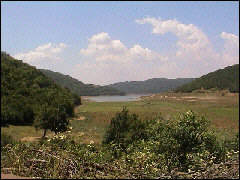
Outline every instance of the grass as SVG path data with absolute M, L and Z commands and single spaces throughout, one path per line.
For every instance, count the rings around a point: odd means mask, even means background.
M 44 178 L 112 178 L 136 178 L 140 179 L 145 178 L 191 178 L 204 178 L 208 179 L 219 178 L 239 178 L 239 149 L 227 153 L 233 153 L 224 161 L 213 163 L 212 159 L 216 157 L 203 152 L 198 155 L 193 153 L 192 157 L 195 163 L 191 167 L 191 173 L 183 172 L 178 166 L 170 171 L 164 169 L 168 166 L 168 157 L 165 165 L 165 154 L 158 154 L 154 153 L 157 145 L 156 141 L 141 141 L 131 146 L 129 152 L 123 153 L 121 157 L 117 158 L 113 157 L 114 151 L 118 152 L 118 148 L 111 146 L 106 147 L 101 145 L 102 140 L 108 126 L 116 112 L 121 111 L 123 106 L 127 107 L 130 113 L 137 113 L 142 120 L 152 118 L 160 114 L 165 118 L 171 120 L 181 112 L 185 112 L 190 109 L 199 114 L 204 116 L 211 121 L 211 125 L 217 129 L 217 138 L 223 146 L 219 146 L 220 153 L 223 147 L 231 147 L 233 143 L 232 138 L 238 130 L 239 126 L 239 106 L 238 95 L 226 95 L 222 96 L 214 93 L 197 93 L 185 94 L 164 93 L 151 97 L 144 98 L 140 101 L 128 102 L 95 102 L 83 101 L 83 105 L 75 108 L 75 117 L 70 120 L 70 124 L 73 128 L 71 132 L 66 132 L 63 140 L 58 139 L 54 142 L 50 139 L 39 142 L 41 143 L 32 142 L 13 145 L 9 144 L 3 148 L 1 159 L 2 160 L 1 171 L 10 170 L 17 175 Z M 7 141 L 9 141 L 8 134 L 17 140 L 27 139 L 31 141 L 30 137 L 41 137 L 43 132 L 37 131 L 32 126 L 10 126 L 1 128 L 5 135 Z M 171 141 L 166 139 L 163 147 L 169 142 L 171 142 L 167 152 L 172 148 Z M 54 134 L 48 131 L 47 136 L 51 137 Z M 76 143 L 72 142 L 73 137 Z M 176 163 L 173 158 L 172 163 Z M 161 96 L 169 96 L 164 98 Z M 176 132 L 172 130 L 168 132 Z M 150 137 L 155 137 L 156 134 Z M 93 145 L 91 141 L 94 141 Z
M 122 111 L 121 113 L 116 116 L 118 120 L 112 127 L 113 133 L 108 134 L 110 138 L 115 137 L 111 143 L 101 145 L 93 143 L 83 144 L 74 142 L 69 136 L 71 132 L 62 133 L 50 139 L 45 139 L 39 142 L 8 144 L 1 149 L 1 171 L 11 173 L 22 176 L 36 178 L 72 179 L 76 178 L 97 179 L 109 178 L 114 179 L 118 178 L 131 179 L 143 179 L 147 178 L 152 179 L 167 179 L 196 179 L 239 179 L 239 153 L 238 138 L 234 139 L 229 138 L 228 134 L 220 134 L 216 136 L 208 126 L 208 122 L 201 118 L 191 111 L 185 112 L 182 117 L 177 119 L 179 121 L 172 123 L 167 121 L 159 122 L 159 118 L 149 122 L 143 126 L 139 126 L 138 131 L 144 133 L 136 138 L 136 124 L 143 124 L 137 120 L 133 122 L 131 116 Z M 89 116 L 85 119 L 87 123 L 82 120 L 72 120 L 71 123 L 74 126 L 72 135 L 80 131 L 89 131 L 89 136 L 96 139 L 93 135 L 99 135 L 100 132 L 99 125 L 104 123 L 94 124 L 99 116 L 92 116 L 86 112 L 81 112 Z M 114 135 L 121 133 L 125 133 L 119 137 Z M 93 133 L 89 128 L 95 128 Z M 223 137 L 219 140 L 219 135 Z M 104 118 L 106 114 L 102 113 Z
M 34 141 L 38 139 L 40 138 L 38 137 L 42 137 L 43 133 L 43 131 L 41 130 L 36 131 L 36 129 L 32 126 L 20 126 L 10 125 L 7 127 L 1 127 L 1 132 L 7 135 L 11 135 L 15 140 L 20 141 L 18 140 L 25 141 Z M 46 136 L 50 137 L 54 136 L 54 133 L 49 131 L 48 130 Z
M 220 131 L 228 131 L 232 134 L 238 132 L 239 126 L 239 105 L 238 94 L 225 93 L 223 97 L 221 92 L 213 93 L 210 92 L 206 93 L 200 93 L 196 92 L 194 93 L 164 93 L 158 94 L 153 97 L 144 97 L 141 101 L 121 102 L 92 102 L 84 100 L 82 101 L 83 105 L 76 107 L 75 112 L 76 118 L 72 119 L 70 124 L 73 128 L 72 135 L 76 141 L 83 143 L 88 143 L 93 140 L 96 143 L 101 143 L 103 137 L 106 129 L 115 113 L 121 111 L 123 106 L 126 106 L 129 111 L 133 113 L 137 113 L 141 119 L 152 118 L 160 114 L 167 119 L 171 119 L 171 117 L 178 115 L 178 113 L 186 111 L 190 109 L 199 114 L 204 116 L 211 121 L 212 126 L 216 128 Z M 13 136 L 17 141 L 25 137 L 38 137 L 42 136 L 42 131 L 36 131 L 32 126 L 11 126 L 7 127 L 3 127 L 1 131 Z M 82 116 L 86 118 L 83 120 L 76 120 L 77 118 Z M 48 131 L 47 136 L 51 136 L 54 134 Z
M 204 116 L 212 122 L 212 126 L 216 128 L 220 131 L 229 131 L 233 134 L 238 132 L 239 126 L 239 109 L 238 94 L 232 94 L 221 96 L 221 93 L 162 93 L 150 98 L 147 97 L 140 101 L 124 102 L 95 102 L 83 101 L 83 105 L 76 108 L 77 115 L 81 116 L 85 116 L 88 118 L 86 120 L 79 122 L 72 121 L 73 128 L 82 127 L 82 131 L 86 132 L 84 139 L 87 140 L 87 135 L 92 133 L 92 137 L 89 136 L 89 139 L 95 140 L 100 143 L 105 131 L 105 130 L 111 119 L 115 113 L 121 111 L 122 107 L 126 106 L 129 111 L 136 113 L 143 119 L 147 118 L 151 118 L 160 114 L 165 118 L 169 119 L 174 116 L 181 112 L 191 109 L 199 114 Z M 189 102 L 190 98 L 183 98 L 179 100 L 176 99 L 183 97 L 198 97 L 194 99 L 197 101 L 190 101 Z M 161 96 L 169 96 L 166 98 L 161 98 Z M 178 98 L 171 98 L 176 97 Z

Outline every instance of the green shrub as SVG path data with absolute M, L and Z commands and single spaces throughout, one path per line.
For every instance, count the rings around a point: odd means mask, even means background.
M 192 165 L 192 161 L 191 157 L 195 156 L 196 154 L 201 155 L 203 159 L 207 160 L 210 156 L 214 157 L 214 161 L 217 161 L 223 158 L 226 152 L 222 145 L 218 142 L 217 137 L 214 131 L 213 131 L 208 128 L 210 124 L 208 120 L 203 117 L 198 116 L 198 115 L 191 111 L 187 111 L 187 112 L 180 115 L 177 119 L 170 122 L 161 122 L 156 125 L 155 131 L 156 135 L 152 134 L 151 136 L 155 137 L 155 141 L 158 142 L 157 150 L 161 154 L 165 154 L 167 162 L 166 163 L 169 167 L 174 166 L 181 166 L 185 170 Z
M 232 139 L 229 137 L 225 139 L 221 139 L 215 132 L 209 129 L 209 122 L 205 118 L 197 116 L 193 111 L 188 111 L 177 118 L 169 121 L 159 117 L 144 121 L 140 121 L 137 116 L 129 113 L 125 107 L 121 112 L 117 113 L 112 122 L 105 137 L 105 144 L 96 145 L 93 141 L 89 144 L 79 144 L 75 143 L 69 131 L 57 134 L 53 137 L 48 139 L 46 138 L 38 142 L 34 142 L 30 144 L 20 143 L 13 145 L 4 146 L 1 151 L 2 167 L 13 168 L 17 175 L 46 178 L 64 178 L 68 179 L 81 178 L 97 178 L 102 179 L 115 178 L 120 179 L 124 178 L 128 179 L 142 179 L 146 178 L 150 179 L 183 178 L 232 178 L 238 178 L 238 167 L 234 165 L 237 164 L 239 159 L 238 134 Z M 114 138 L 110 138 L 112 134 Z M 221 158 L 226 156 L 226 159 Z
M 196 152 L 198 152 L 202 150 L 203 146 L 207 145 L 210 143 L 215 143 L 211 141 L 215 141 L 214 137 L 205 137 L 209 123 L 204 117 L 197 117 L 191 110 L 180 116 L 178 121 L 177 122 L 175 127 L 173 127 L 172 134 L 174 138 L 179 146 L 177 151 L 178 157 L 179 155 L 179 160 L 181 164 L 185 164 L 187 159 L 186 157 L 187 153 Z M 204 142 L 205 139 L 210 140 L 210 142 Z
M 124 150 L 128 145 L 137 140 L 142 138 L 144 135 L 144 124 L 135 113 L 131 114 L 129 112 L 126 108 L 127 107 L 123 107 L 122 111 L 118 113 L 116 113 L 116 116 L 112 118 L 110 125 L 107 130 L 103 141 L 103 144 L 111 144 L 115 147 L 119 147 Z
M 182 113 L 178 118 L 171 121 L 164 120 L 161 116 L 154 119 L 146 120 L 142 122 L 136 114 L 130 114 L 126 108 L 122 108 L 124 109 L 114 117 L 105 135 L 103 143 L 106 144 L 110 144 L 110 149 L 115 157 L 119 157 L 125 153 L 144 152 L 143 148 L 148 148 L 150 153 L 156 154 L 165 160 L 165 165 L 170 170 L 175 167 L 181 166 L 185 170 L 192 165 L 193 161 L 192 157 L 194 157 L 198 154 L 202 154 L 202 158 L 206 160 L 210 157 L 214 157 L 214 161 L 217 161 L 223 158 L 226 152 L 224 145 L 219 142 L 214 131 L 209 130 L 209 121 L 203 117 L 201 117 L 191 111 L 187 111 L 186 113 Z

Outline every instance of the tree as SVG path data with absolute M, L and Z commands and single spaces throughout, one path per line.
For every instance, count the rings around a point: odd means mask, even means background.
M 67 116 L 65 109 L 63 105 L 58 105 L 58 107 L 55 107 L 44 104 L 39 110 L 39 111 L 36 116 L 36 118 L 34 122 L 34 125 L 37 130 L 39 129 L 43 129 L 44 131 L 43 137 L 45 137 L 47 130 L 51 130 L 52 131 L 56 134 L 59 132 L 63 132 L 67 130 L 67 127 L 69 123 L 69 119 L 68 121 Z
M 69 90 L 62 88 L 54 83 L 51 79 L 47 78 L 42 72 L 31 66 L 25 63 L 20 60 L 16 60 L 4 52 L 2 52 L 1 55 L 1 121 L 1 125 L 13 124 L 16 125 L 32 125 L 35 118 L 39 120 L 35 124 L 40 127 L 40 119 L 47 119 L 44 114 L 51 113 L 55 114 L 59 111 L 58 116 L 65 121 L 65 116 L 73 116 L 74 112 L 73 110 L 75 105 L 79 105 L 81 102 L 81 98 L 71 93 Z M 39 110 L 39 104 L 47 104 L 46 110 Z M 58 105 L 62 105 L 63 107 L 58 107 Z M 64 110 L 59 110 L 61 108 Z M 54 121 L 59 121 L 59 119 Z M 38 117 L 35 116 L 38 114 Z
M 103 141 L 103 144 L 108 144 L 112 143 L 120 145 L 120 146 L 124 151 L 128 145 L 134 141 L 135 141 L 144 137 L 144 124 L 135 113 L 131 114 L 127 109 L 126 107 L 123 107 L 122 111 L 117 113 L 116 113 L 115 117 L 112 118 L 111 121 L 110 125 L 107 130 Z

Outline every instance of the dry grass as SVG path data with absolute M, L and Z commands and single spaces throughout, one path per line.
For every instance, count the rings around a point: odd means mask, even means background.
M 146 96 L 141 99 L 141 101 L 127 102 L 95 102 L 83 101 L 83 105 L 76 108 L 76 113 L 80 116 L 85 116 L 88 118 L 85 120 L 81 122 L 83 123 L 74 126 L 76 129 L 78 126 L 85 127 L 81 130 L 86 133 L 83 139 L 94 140 L 94 137 L 97 142 L 101 142 L 103 136 L 106 128 L 110 122 L 115 113 L 121 111 L 122 107 L 125 106 L 127 107 L 129 111 L 138 114 L 141 119 L 153 118 L 160 115 L 167 119 L 170 119 L 180 113 L 191 109 L 199 114 L 204 116 L 211 121 L 212 126 L 220 130 L 229 131 L 233 133 L 238 132 L 239 126 L 239 107 L 238 94 L 226 93 L 222 96 L 221 92 L 213 93 L 200 93 L 196 92 L 191 94 L 187 93 L 164 93 L 153 95 L 146 97 Z M 95 133 L 99 133 L 98 135 Z
M 9 125 L 9 127 L 1 127 L 1 131 L 6 134 L 11 135 L 15 140 L 26 141 L 34 141 L 39 138 L 42 137 L 43 133 L 43 131 L 41 130 L 36 131 L 36 129 L 32 126 L 19 126 Z M 53 132 L 47 131 L 46 137 L 47 136 L 51 137 L 55 134 Z
M 211 93 L 202 93 L 196 92 L 194 93 L 163 93 L 154 95 L 147 97 L 143 97 L 141 101 L 123 102 L 92 102 L 83 99 L 83 105 L 79 106 L 75 109 L 75 116 L 71 121 L 71 125 L 73 128 L 72 135 L 78 142 L 85 143 L 92 141 L 96 143 L 101 143 L 103 137 L 106 129 L 115 113 L 122 110 L 123 106 L 127 107 L 129 111 L 138 114 L 141 119 L 153 118 L 160 115 L 167 119 L 170 119 L 180 113 L 190 109 L 204 116 L 211 121 L 213 127 L 226 131 L 230 131 L 234 133 L 239 131 L 239 96 L 240 95 L 226 92 L 223 97 L 221 92 Z M 18 140 L 35 140 L 31 137 L 41 137 L 43 132 L 34 130 L 34 127 L 28 126 L 10 126 L 1 128 L 3 132 L 11 135 Z M 47 136 L 51 136 L 54 134 L 48 131 Z

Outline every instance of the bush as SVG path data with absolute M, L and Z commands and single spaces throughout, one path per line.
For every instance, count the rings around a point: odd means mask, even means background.
M 130 114 L 126 108 L 124 106 L 121 112 L 116 114 L 116 116 L 112 118 L 111 123 L 106 132 L 103 142 L 103 144 L 110 144 L 114 145 L 115 144 L 119 147 L 124 150 L 128 145 L 137 140 L 142 138 L 143 135 L 144 137 L 144 124 L 135 113 L 131 114 Z
M 29 144 L 19 143 L 12 145 L 4 146 L 1 151 L 2 159 L 1 164 L 3 168 L 8 167 L 15 169 L 15 173 L 22 176 L 27 176 L 43 178 L 61 178 L 72 179 L 76 178 L 123 179 L 156 179 L 168 179 L 185 178 L 194 179 L 198 178 L 203 179 L 227 178 L 234 179 L 239 177 L 239 167 L 237 166 L 239 162 L 239 148 L 237 147 L 239 143 L 238 135 L 233 139 L 222 139 L 209 129 L 209 122 L 205 118 L 197 116 L 193 111 L 188 111 L 172 121 L 168 121 L 160 117 L 144 121 L 140 121 L 137 116 L 128 112 L 125 107 L 121 112 L 117 113 L 108 129 L 104 145 L 98 145 L 93 142 L 89 144 L 79 144 L 75 143 L 70 131 L 60 133 L 49 139 L 43 139 L 39 142 L 34 142 Z M 226 159 L 221 158 L 226 156 Z
M 209 121 L 203 117 L 198 116 L 198 115 L 191 111 L 187 111 L 186 113 L 182 113 L 178 118 L 171 121 L 161 120 L 156 120 L 151 122 L 153 123 L 148 123 L 147 129 L 150 139 L 154 141 L 155 146 L 153 151 L 165 156 L 166 164 L 169 169 L 179 166 L 183 168 L 183 170 L 187 170 L 187 168 L 193 164 L 192 157 L 199 157 L 197 158 L 208 160 L 209 157 L 213 157 L 215 162 L 220 160 L 224 158 L 226 151 L 220 143 L 218 142 L 217 137 L 215 132 L 209 129 Z
M 190 111 L 188 111 L 180 116 L 179 120 L 177 121 L 176 125 L 173 130 L 173 136 L 176 140 L 179 145 L 177 152 L 178 158 L 180 163 L 184 166 L 188 166 L 190 162 L 187 161 L 187 155 L 191 153 L 201 153 L 207 151 L 211 153 L 212 154 L 216 154 L 220 155 L 221 148 L 218 143 L 217 140 L 216 135 L 208 129 L 209 125 L 210 125 L 209 121 L 202 117 L 197 116 L 194 112 Z
M 201 117 L 191 111 L 187 111 L 186 113 L 182 113 L 178 118 L 171 121 L 165 120 L 161 117 L 149 120 L 141 121 L 136 114 L 130 114 L 126 108 L 122 108 L 124 109 L 113 118 L 105 136 L 103 143 L 110 144 L 110 148 L 115 157 L 119 157 L 125 153 L 129 154 L 139 152 L 145 152 L 146 147 L 149 153 L 154 154 L 166 160 L 163 164 L 167 167 L 169 171 L 175 167 L 182 167 L 182 170 L 186 170 L 195 163 L 196 159 L 203 159 L 207 161 L 210 157 L 216 162 L 224 159 L 226 152 L 224 145 L 219 142 L 214 131 L 209 130 L 209 121 L 203 117 Z

